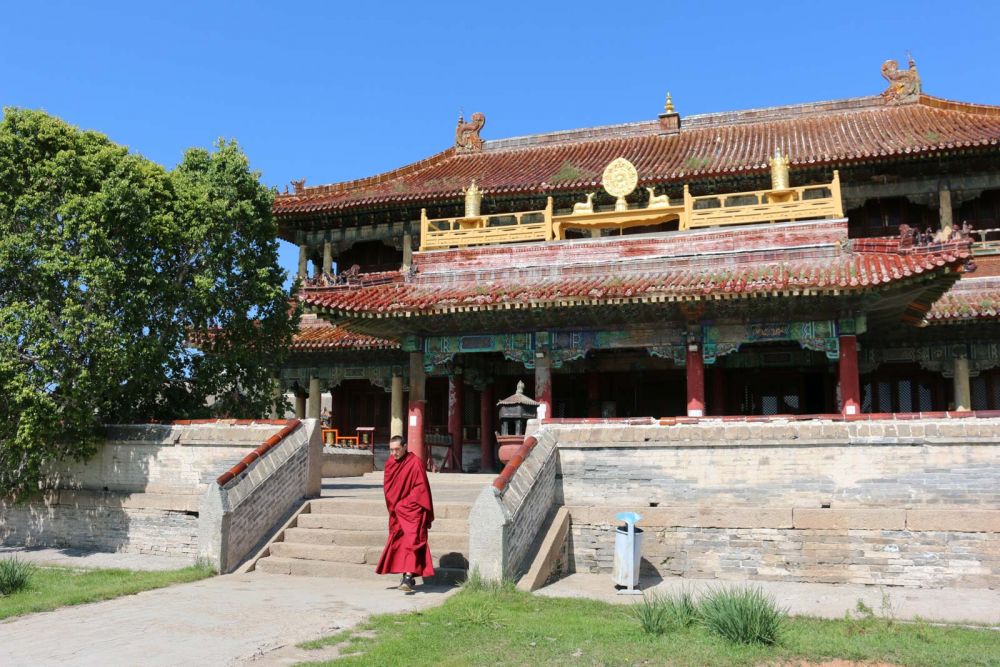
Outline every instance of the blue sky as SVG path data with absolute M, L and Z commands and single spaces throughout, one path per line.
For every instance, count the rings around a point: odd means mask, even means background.
M 238 140 L 266 184 L 282 186 L 301 176 L 314 185 L 371 175 L 427 156 L 451 145 L 458 111 L 486 113 L 485 139 L 655 118 L 669 89 L 682 115 L 876 94 L 885 87 L 878 68 L 889 57 L 904 63 L 907 50 L 912 51 L 929 95 L 1000 105 L 1000 71 L 996 52 L 1000 5 L 984 2 L 667 2 L 635 4 L 608 2 L 390 3 L 177 2 L 45 2 L 16 4 L 0 25 L 0 96 L 1 104 L 43 109 L 81 127 L 94 129 L 162 164 L 173 166 L 188 146 L 209 146 L 219 136 Z M 282 265 L 293 271 L 297 253 L 282 243 Z

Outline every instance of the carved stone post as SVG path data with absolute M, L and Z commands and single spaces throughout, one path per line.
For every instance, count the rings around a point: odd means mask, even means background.
M 307 418 L 312 419 L 320 419 L 321 396 L 322 394 L 320 384 L 320 379 L 317 377 L 310 377 L 307 411 Z
M 330 241 L 325 241 L 323 247 L 323 257 L 322 270 L 323 274 L 332 274 L 332 257 L 333 259 L 332 244 Z
M 393 374 L 391 384 L 391 394 L 390 437 L 404 436 L 403 394 L 403 376 L 399 374 Z
M 953 364 L 954 402 L 956 411 L 967 411 L 972 409 L 971 400 L 970 378 L 969 369 L 969 361 L 965 356 L 953 359 Z
M 953 218 L 952 199 L 950 190 L 946 187 L 942 187 L 939 192 L 939 207 L 940 229 L 947 232 L 950 237 L 953 225 Z
M 307 245 L 299 245 L 298 274 L 298 278 L 301 280 L 305 280 L 308 276 L 308 254 L 309 250 Z
M 409 233 L 404 233 L 402 239 L 403 255 L 402 270 L 407 271 L 411 268 L 412 262 L 412 235 Z

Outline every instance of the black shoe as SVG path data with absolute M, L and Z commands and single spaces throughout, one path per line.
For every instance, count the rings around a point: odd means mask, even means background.
M 413 576 L 406 575 L 404 574 L 402 578 L 401 582 L 398 588 L 405 592 L 411 592 L 415 586 L 415 580 Z

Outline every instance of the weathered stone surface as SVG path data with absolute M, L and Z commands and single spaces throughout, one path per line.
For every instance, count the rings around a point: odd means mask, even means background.
M 872 529 L 903 530 L 906 526 L 906 511 L 902 509 L 829 509 L 795 508 L 793 512 L 793 524 L 796 529 Z
M 962 510 L 907 510 L 906 515 L 906 529 L 914 531 L 935 531 L 1000 533 L 1000 510 L 988 510 L 964 509 Z
M 617 505 L 614 506 L 568 506 L 572 520 L 590 524 L 613 524 L 615 515 L 624 511 L 636 511 L 643 517 L 639 524 L 643 528 L 649 527 L 656 528 L 682 526 L 686 527 L 743 528 L 792 528 L 792 509 L 785 508 L 702 507 L 649 507 Z

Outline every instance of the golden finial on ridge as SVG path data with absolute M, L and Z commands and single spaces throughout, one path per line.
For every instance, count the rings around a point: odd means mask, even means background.
M 675 113 L 675 109 L 670 92 L 668 92 L 666 96 L 666 100 L 664 108 L 665 113 Z

